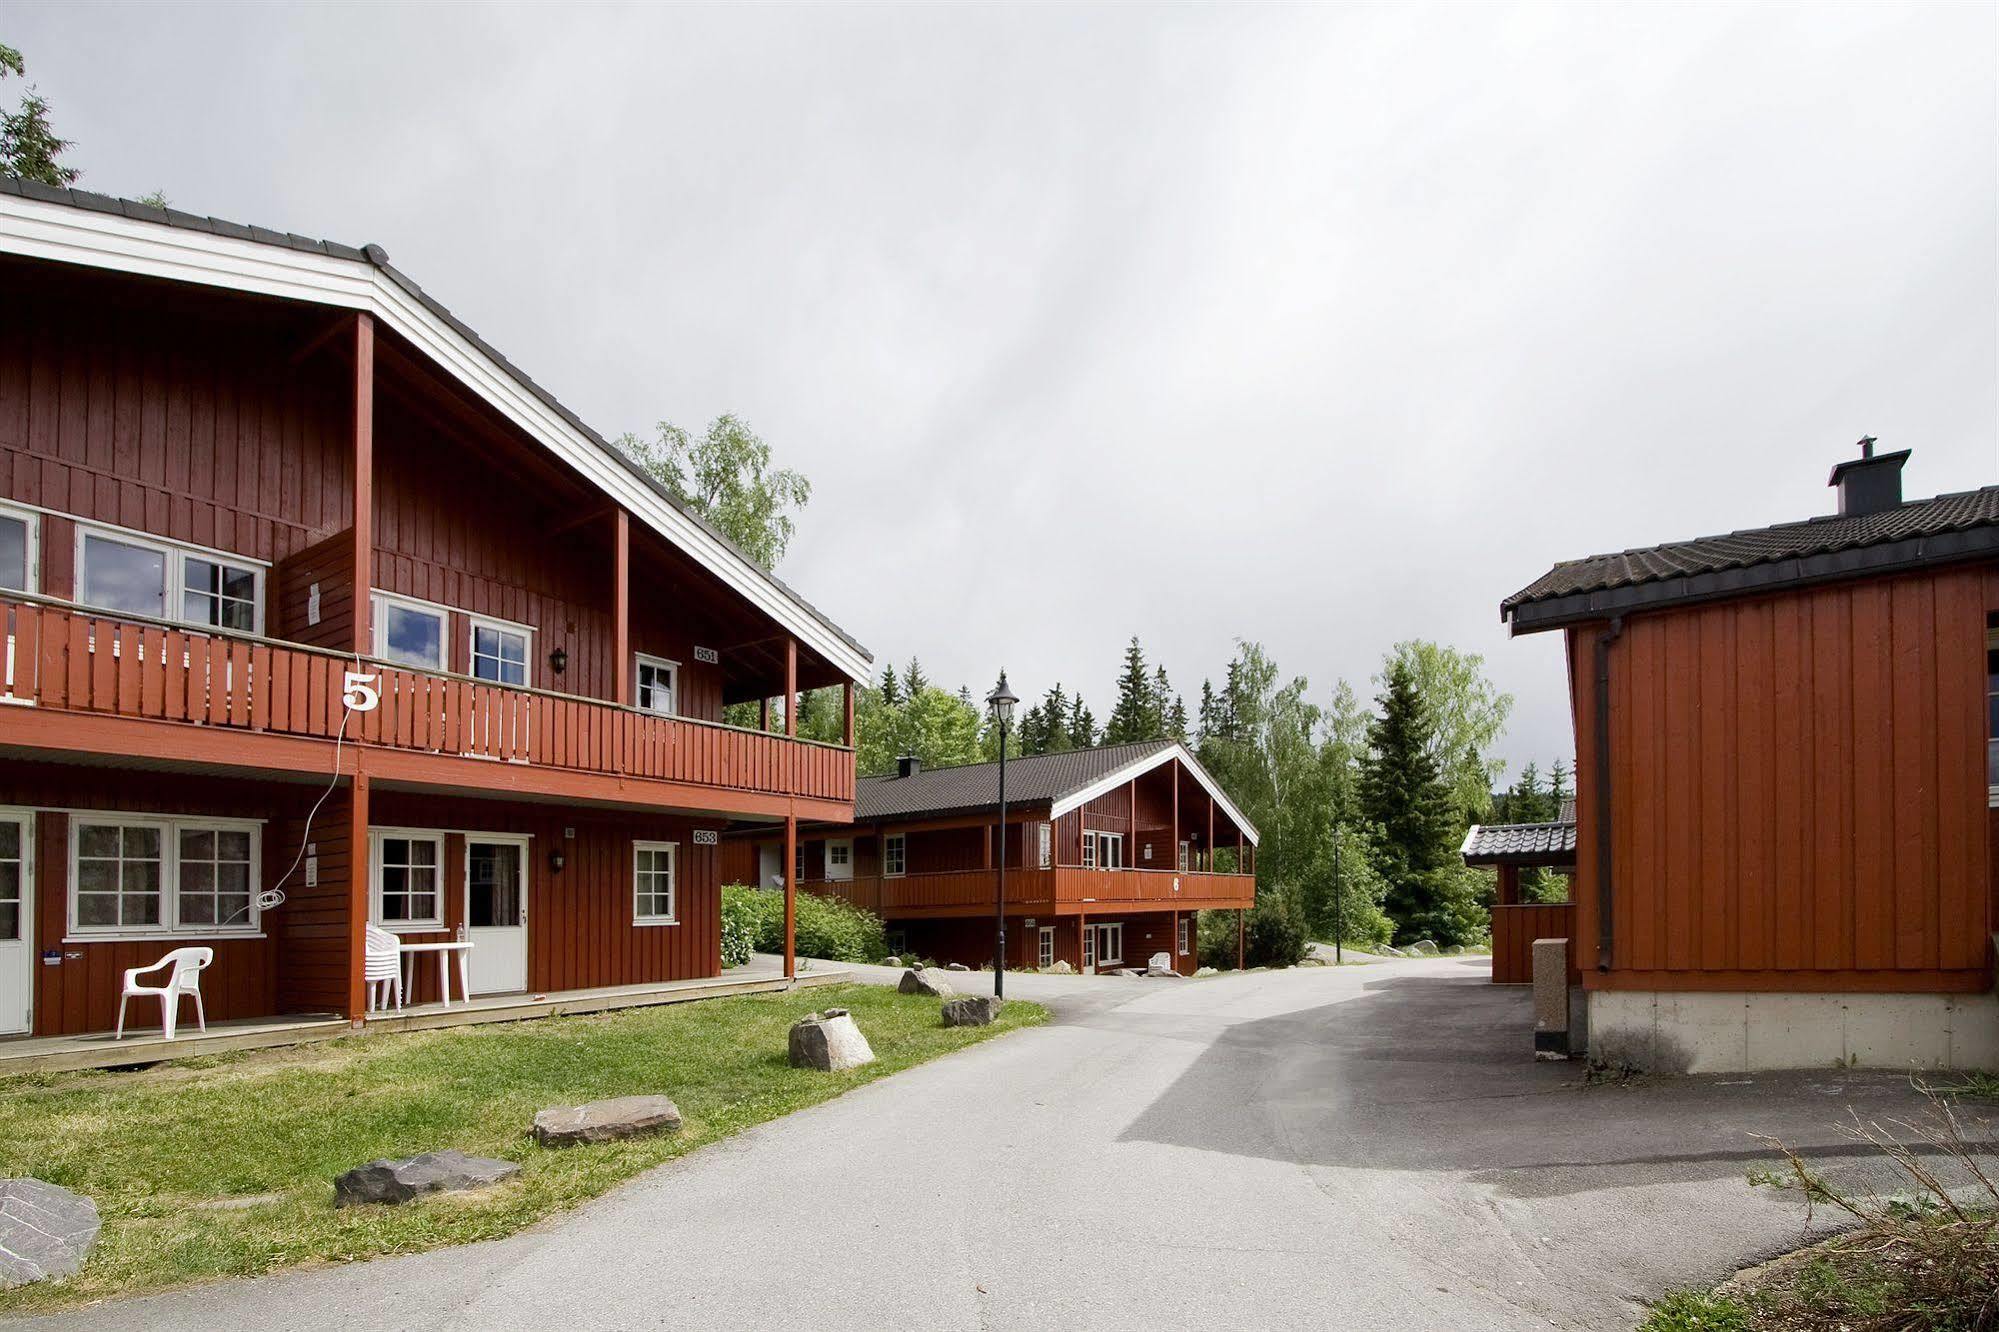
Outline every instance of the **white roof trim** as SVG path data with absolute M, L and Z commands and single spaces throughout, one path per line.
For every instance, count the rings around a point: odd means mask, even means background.
M 1260 835 L 1255 828 L 1206 772 L 1183 744 L 1175 743 L 1168 747 L 1134 761 L 1054 803 L 1048 816 L 1052 820 L 1081 807 L 1100 796 L 1128 783 L 1136 777 L 1177 758 L 1186 770 L 1244 832 L 1251 845 L 1260 845 Z
M 872 659 L 832 630 L 768 574 L 661 496 L 372 262 L 304 251 L 10 195 L 0 195 L 0 252 L 370 312 L 480 398 L 850 678 L 863 681 L 872 675 Z
M 1472 824 L 1461 844 L 1458 855 L 1462 856 L 1469 854 L 1480 833 L 1482 825 Z

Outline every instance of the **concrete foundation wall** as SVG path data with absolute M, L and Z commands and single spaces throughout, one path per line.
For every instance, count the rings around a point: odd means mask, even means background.
M 1860 994 L 1592 991 L 1587 1004 L 1590 1058 L 1653 1072 L 1711 1073 L 1830 1067 L 1839 1064 L 1867 1067 L 1939 1069 L 1999 1069 L 1999 997 L 1988 994 Z

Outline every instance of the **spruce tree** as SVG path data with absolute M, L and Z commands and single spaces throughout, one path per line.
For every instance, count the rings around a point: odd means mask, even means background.
M 1138 638 L 1134 636 L 1126 650 L 1124 669 L 1119 679 L 1117 701 L 1103 734 L 1104 743 L 1115 744 L 1151 739 L 1156 731 L 1152 684 Z
M 1398 660 L 1390 664 L 1378 702 L 1380 712 L 1368 725 L 1368 750 L 1360 763 L 1359 798 L 1362 817 L 1375 828 L 1376 866 L 1387 886 L 1384 908 L 1396 926 L 1395 942 L 1404 943 L 1426 938 L 1439 943 L 1457 942 L 1462 931 L 1452 908 L 1456 820 L 1452 794 L 1429 750 L 1433 727 L 1408 664 Z
M 913 655 L 905 667 L 903 686 L 907 697 L 912 700 L 919 699 L 930 686 L 929 680 L 923 673 L 918 659 Z
M 1080 694 L 1073 696 L 1067 731 L 1068 746 L 1073 749 L 1086 749 L 1095 747 L 1100 741 L 1094 717 Z
M 885 706 L 892 709 L 900 706 L 903 701 L 903 694 L 892 664 L 884 664 L 879 689 L 881 701 Z

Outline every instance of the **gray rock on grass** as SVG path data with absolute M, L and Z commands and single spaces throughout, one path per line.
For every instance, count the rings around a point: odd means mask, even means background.
M 431 1193 L 456 1192 L 485 1188 L 510 1178 L 522 1168 L 517 1163 L 487 1158 L 472 1157 L 452 1148 L 399 1160 L 381 1159 L 350 1170 L 335 1179 L 335 1207 L 374 1203 L 401 1204 Z
M 909 968 L 898 981 L 898 992 L 907 995 L 922 995 L 939 998 L 951 998 L 957 993 L 942 971 L 929 968 Z
M 673 1100 L 661 1095 L 633 1095 L 572 1106 L 556 1106 L 543 1109 L 534 1116 L 532 1135 L 543 1147 L 558 1147 L 584 1143 L 596 1143 L 662 1132 L 677 1132 L 683 1120 Z
M 1004 1000 L 993 996 L 966 996 L 946 1002 L 942 1007 L 942 1018 L 944 1025 L 952 1027 L 990 1025 L 1003 1011 Z
M 1430 957 L 1438 956 L 1440 951 L 1435 942 L 1427 939 L 1419 939 L 1407 947 L 1406 954 Z
M 969 972 L 972 968 L 962 963 L 953 962 L 945 965 L 944 970 L 956 972 Z
M 869 1044 L 852 1019 L 849 1010 L 834 1008 L 823 1014 L 813 1013 L 795 1023 L 789 1031 L 788 1054 L 791 1066 L 830 1072 L 840 1071 L 873 1062 L 875 1057 Z
M 31 1177 L 0 1178 L 0 1287 L 11 1287 L 45 1279 L 66 1277 L 78 1271 L 97 1240 L 101 1221 L 93 1200 L 66 1189 Z

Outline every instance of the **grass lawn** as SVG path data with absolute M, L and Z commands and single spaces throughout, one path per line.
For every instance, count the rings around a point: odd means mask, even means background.
M 0 1291 L 0 1313 L 18 1313 L 307 1263 L 352 1260 L 504 1236 L 695 1148 L 996 1034 L 1045 1021 L 1045 1009 L 1018 1001 L 990 1028 L 944 1028 L 936 1000 L 854 985 L 442 1031 L 352 1037 L 312 1046 L 209 1057 L 132 1072 L 75 1072 L 0 1079 L 0 1176 L 29 1174 L 91 1196 L 105 1219 L 98 1245 L 78 1277 Z M 516 1179 L 483 1194 L 447 1196 L 397 1207 L 332 1208 L 332 1179 L 355 1164 L 447 1147 L 522 1162 Z M 527 1136 L 533 1114 L 544 1106 L 650 1092 L 673 1096 L 686 1122 L 678 1135 L 548 1151 Z M 793 1019 L 829 1005 L 850 1008 L 878 1057 L 874 1064 L 839 1075 L 795 1070 L 786 1065 L 786 1034 Z

